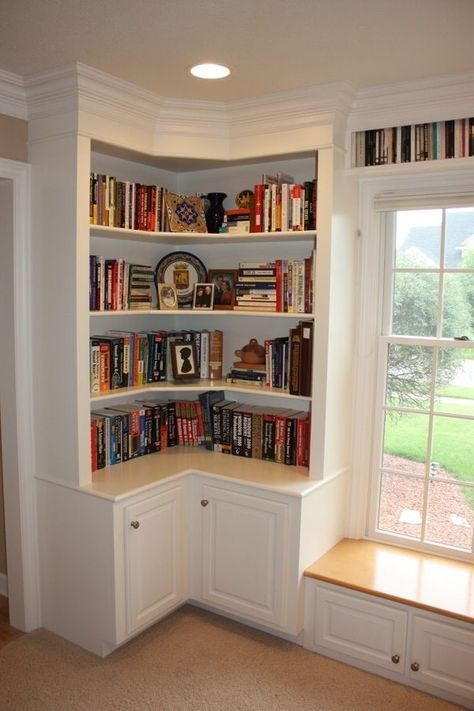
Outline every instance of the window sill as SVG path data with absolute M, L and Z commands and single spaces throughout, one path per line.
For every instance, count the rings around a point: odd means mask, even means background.
M 464 621 L 474 623 L 474 566 L 467 562 L 450 560 L 420 552 L 365 540 L 344 539 L 304 571 L 305 576 L 416 607 Z

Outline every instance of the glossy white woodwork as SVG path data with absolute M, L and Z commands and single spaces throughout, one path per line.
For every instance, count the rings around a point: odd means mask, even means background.
M 462 628 L 439 619 L 432 619 L 419 615 L 413 615 L 413 632 L 408 672 L 410 679 L 415 682 L 423 682 L 436 689 L 460 696 L 474 706 L 474 625 Z
M 286 606 L 289 575 L 289 523 L 290 507 L 288 502 L 277 501 L 261 496 L 242 494 L 214 486 L 204 485 L 201 490 L 202 544 L 202 599 L 219 608 L 233 612 L 271 626 L 284 628 L 287 616 Z
M 473 624 L 372 595 L 305 577 L 305 617 L 304 644 L 305 648 L 389 678 L 471 708 L 474 701 L 474 629 Z
M 123 508 L 125 542 L 124 543 L 127 634 L 132 634 L 158 619 L 185 600 L 184 520 L 183 491 L 182 486 L 175 486 L 165 491 Z
M 390 670 L 398 674 L 403 674 L 405 662 L 407 615 L 404 611 L 392 609 L 375 601 L 357 598 L 343 592 L 317 586 L 308 591 L 309 605 L 314 605 L 315 613 L 314 624 L 309 626 L 307 644 L 324 647 L 370 663 L 370 664 Z

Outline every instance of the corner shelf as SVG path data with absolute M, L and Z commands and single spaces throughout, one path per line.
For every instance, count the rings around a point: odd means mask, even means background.
M 316 238 L 316 230 L 306 231 L 272 232 L 266 232 L 234 234 L 217 233 L 219 234 L 189 232 L 183 233 L 159 232 L 135 230 L 99 225 L 90 225 L 90 236 L 130 241 L 177 245 L 194 243 L 199 244 L 213 244 L 218 243 L 223 246 L 227 244 L 245 244 L 265 242 L 282 242 L 295 241 L 312 243 Z

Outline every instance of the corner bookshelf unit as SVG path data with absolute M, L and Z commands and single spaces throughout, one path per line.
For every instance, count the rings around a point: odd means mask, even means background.
M 302 572 L 308 564 L 342 538 L 351 447 L 351 408 L 357 191 L 354 181 L 345 174 L 343 152 L 336 147 L 332 126 L 322 126 L 320 116 L 304 127 L 285 118 L 285 128 L 273 133 L 257 121 L 238 138 L 230 138 L 227 152 L 222 150 L 222 136 L 210 137 L 211 125 L 197 122 L 195 135 L 169 136 L 169 149 L 159 157 L 156 146 L 160 116 L 151 119 L 141 103 L 142 121 L 119 107 L 100 116 L 90 95 L 69 111 L 31 120 L 32 206 L 32 314 L 33 412 L 38 503 L 38 539 L 43 626 L 96 653 L 106 654 L 186 599 L 194 599 L 296 638 L 302 632 Z M 243 405 L 311 412 L 311 456 L 308 468 L 207 451 L 204 447 L 174 447 L 91 472 L 90 410 L 133 403 L 137 398 L 196 400 L 202 392 L 215 389 Z M 254 337 L 260 342 L 286 335 L 301 320 L 312 322 L 313 334 L 311 395 L 296 396 L 282 390 L 216 381 L 167 381 L 90 395 L 89 337 L 109 331 L 218 330 L 224 333 L 223 370 L 226 374 L 238 351 Z M 199 258 L 207 269 L 236 269 L 241 261 L 304 260 L 317 248 L 314 297 L 311 313 L 222 310 L 199 311 L 190 308 L 110 311 L 91 311 L 88 292 L 90 254 L 155 267 L 162 257 L 174 251 L 186 251 Z M 315 179 L 316 161 L 318 182 L 317 231 L 225 235 L 146 232 L 89 224 L 89 192 L 91 171 L 147 185 L 161 185 L 178 194 L 199 195 L 219 191 L 228 194 L 224 208 L 234 208 L 235 196 L 259 183 L 263 173 L 283 172 L 301 183 Z M 279 602 L 271 613 L 256 598 L 250 607 L 238 598 L 238 589 L 223 600 L 209 577 L 215 555 L 232 587 L 235 581 L 229 563 L 234 541 L 239 541 L 239 562 L 245 561 L 247 593 L 253 596 L 257 578 L 260 593 Z M 142 616 L 140 600 L 148 601 L 148 583 L 160 589 L 161 603 Z M 230 549 L 213 550 L 213 524 L 224 526 Z M 174 594 L 162 590 L 161 560 L 166 560 Z M 277 561 L 277 568 L 252 562 L 255 543 L 261 561 Z M 155 548 L 157 539 L 170 543 L 164 546 L 160 560 Z M 207 514 L 216 509 L 224 512 L 212 520 Z M 252 525 L 252 534 L 238 535 Z

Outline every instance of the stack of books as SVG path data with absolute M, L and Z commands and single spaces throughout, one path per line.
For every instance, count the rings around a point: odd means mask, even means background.
M 230 234 L 235 233 L 246 233 L 250 232 L 250 208 L 239 208 L 237 209 L 230 209 L 225 212 L 225 231 Z
M 154 283 L 154 270 L 149 265 L 130 264 L 128 283 L 129 288 L 128 293 L 128 308 L 134 310 L 150 309 L 152 304 L 152 297 L 151 288 Z
M 267 383 L 266 364 L 247 364 L 239 361 L 234 363 L 233 366 L 227 375 L 226 379 L 228 383 L 253 386 L 263 386 Z
M 238 278 L 235 287 L 235 304 L 234 309 L 241 310 L 255 310 L 276 311 L 277 294 L 276 281 L 276 266 L 274 261 L 267 262 L 239 262 Z

